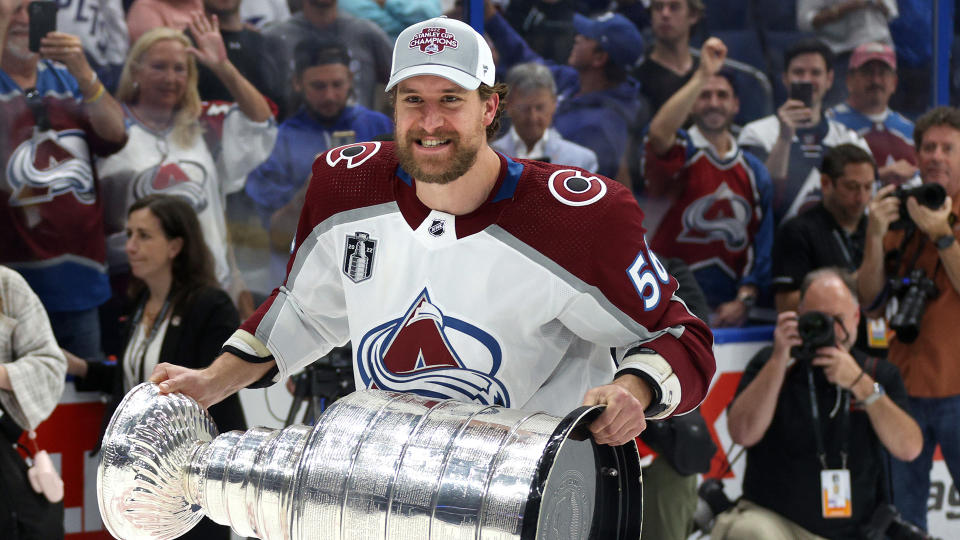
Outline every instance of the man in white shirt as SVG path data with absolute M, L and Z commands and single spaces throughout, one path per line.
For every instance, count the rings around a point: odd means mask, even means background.
M 532 159 L 582 168 L 595 173 L 598 166 L 596 154 L 590 149 L 566 140 L 552 126 L 557 104 L 556 86 L 550 71 L 545 65 L 531 62 L 517 65 L 508 72 L 506 81 L 511 90 L 505 109 L 513 123 L 507 134 L 490 144 L 494 149 L 511 156 L 523 159 Z

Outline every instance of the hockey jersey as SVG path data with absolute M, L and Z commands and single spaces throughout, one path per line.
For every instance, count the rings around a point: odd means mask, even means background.
M 821 198 L 819 169 L 826 149 L 842 144 L 848 143 L 857 145 L 867 151 L 871 150 L 862 137 L 836 120 L 823 116 L 815 127 L 797 129 L 790 149 L 786 179 L 774 179 L 775 186 L 773 204 L 775 226 L 805 210 L 814 206 Z M 775 114 L 747 124 L 740 133 L 738 141 L 743 149 L 755 155 L 765 162 L 778 138 L 780 125 Z
M 855 131 L 865 139 L 878 166 L 883 167 L 902 159 L 916 166 L 917 160 L 913 140 L 914 124 L 900 114 L 888 109 L 877 117 L 872 118 L 853 109 L 846 103 L 835 106 L 828 111 L 828 116 Z
M 415 182 L 398 164 L 392 143 L 369 142 L 335 148 L 316 159 L 286 280 L 224 346 L 249 361 L 275 358 L 281 378 L 323 356 L 333 347 L 352 340 L 356 386 L 546 411 L 563 416 L 580 404 L 587 389 L 610 382 L 616 367 L 609 348 L 617 348 L 616 361 L 639 343 L 660 353 L 672 366 L 683 388 L 678 413 L 690 410 L 702 400 L 715 369 L 710 328 L 690 313 L 675 293 L 677 285 L 646 245 L 640 210 L 629 191 L 614 182 L 578 169 L 501 157 L 501 173 L 486 202 L 468 215 L 456 216 L 428 208 L 417 199 Z
M 123 150 L 97 163 L 104 185 L 110 264 L 114 265 L 126 263 L 124 230 L 128 208 L 135 200 L 154 193 L 177 195 L 187 200 L 196 211 L 207 244 L 214 258 L 216 277 L 224 289 L 231 290 L 231 274 L 227 251 L 227 231 L 224 204 L 224 195 L 241 187 L 247 174 L 268 156 L 276 137 L 275 121 L 252 122 L 234 104 L 221 102 L 204 102 L 199 119 L 204 131 L 189 147 L 183 147 L 173 140 L 171 130 L 156 132 L 137 121 L 130 111 L 125 107 L 127 129 L 129 140 Z
M 661 221 L 651 241 L 651 248 L 661 256 L 680 258 L 688 264 L 713 308 L 734 298 L 740 285 L 753 284 L 763 291 L 769 286 L 773 235 L 772 196 L 773 186 L 766 168 L 757 158 L 741 150 L 731 136 L 732 148 L 726 156 L 717 156 L 709 143 L 694 126 L 689 132 L 681 130 L 673 147 L 664 156 L 657 156 L 646 143 L 643 173 L 649 190 L 654 193 L 670 192 L 673 203 Z
M 118 150 L 123 145 L 107 142 L 97 136 L 83 110 L 80 101 L 82 97 L 75 80 L 63 66 L 44 60 L 38 66 L 36 85 L 38 98 L 32 110 L 22 89 L 0 69 L 0 157 L 3 168 L 0 174 L 0 263 L 14 268 L 22 274 L 50 312 L 76 311 L 94 308 L 108 299 L 111 294 L 105 267 L 104 232 L 99 182 L 93 167 L 93 154 L 103 156 Z

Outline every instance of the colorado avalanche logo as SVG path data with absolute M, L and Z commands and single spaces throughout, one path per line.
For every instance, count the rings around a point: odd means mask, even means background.
M 348 169 L 354 168 L 362 164 L 377 153 L 381 146 L 381 142 L 364 142 L 337 147 L 328 151 L 326 155 L 327 164 L 331 167 L 335 167 L 340 161 L 345 161 Z
M 434 27 L 432 28 L 424 28 L 412 38 L 409 44 L 409 49 L 418 49 L 425 54 L 432 55 L 442 52 L 446 48 L 457 49 L 458 45 L 455 35 L 440 27 Z
M 67 130 L 60 132 L 49 130 L 36 137 L 21 143 L 12 153 L 6 169 L 6 179 L 11 189 L 10 206 L 24 206 L 49 201 L 60 195 L 70 193 L 82 204 L 93 204 L 96 200 L 92 168 L 89 159 L 89 150 L 83 132 L 79 130 Z
M 736 251 L 744 249 L 749 243 L 748 228 L 751 218 L 751 207 L 747 200 L 732 191 L 724 181 L 714 192 L 695 200 L 685 210 L 682 217 L 683 232 L 677 237 L 679 241 L 704 244 L 719 240 L 724 242 L 727 250 Z
M 570 169 L 563 169 L 553 173 L 548 180 L 548 187 L 552 195 L 561 202 L 570 206 L 584 206 L 594 203 L 605 195 L 607 190 L 607 185 L 596 176 L 584 176 L 581 172 Z
M 398 392 L 411 392 L 428 397 L 500 405 L 508 408 L 512 402 L 505 386 L 496 376 L 501 366 L 502 356 L 501 347 L 493 336 L 462 320 L 445 315 L 431 301 L 428 291 L 424 289 L 401 318 L 389 321 L 367 332 L 360 341 L 356 351 L 359 375 L 365 387 Z M 457 350 L 470 354 L 468 364 L 462 360 Z
M 151 194 L 163 194 L 176 196 L 184 199 L 199 213 L 206 209 L 209 203 L 206 192 L 206 185 L 209 180 L 207 171 L 199 162 L 184 160 L 177 162 L 161 163 L 138 173 L 133 179 L 132 186 L 134 199 L 138 199 Z

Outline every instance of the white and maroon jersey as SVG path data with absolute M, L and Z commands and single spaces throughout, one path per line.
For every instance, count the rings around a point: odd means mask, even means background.
M 414 180 L 398 166 L 393 143 L 367 142 L 335 148 L 316 159 L 286 280 L 224 346 L 251 362 L 275 358 L 281 378 L 323 356 L 333 347 L 352 341 L 356 386 L 566 414 L 581 403 L 587 389 L 611 382 L 616 367 L 609 348 L 616 347 L 618 361 L 628 349 L 641 344 L 659 353 L 670 363 L 683 388 L 678 412 L 688 411 L 702 400 L 715 368 L 710 330 L 674 295 L 677 285 L 646 245 L 641 212 L 629 191 L 614 182 L 578 169 L 501 157 L 501 173 L 486 202 L 472 213 L 460 216 L 429 209 L 418 200 Z
M 769 287 L 773 230 L 772 199 L 773 185 L 765 165 L 755 157 L 741 150 L 732 135 L 728 134 L 731 145 L 726 155 L 720 156 L 695 125 L 689 131 L 679 130 L 672 148 L 659 157 L 646 142 L 642 170 L 649 189 L 656 192 L 668 192 L 673 202 L 657 227 L 650 243 L 658 254 L 667 258 L 680 258 L 689 265 L 713 308 L 736 297 L 738 287 L 745 284 L 755 285 L 762 291 Z
M 196 211 L 207 244 L 214 258 L 216 276 L 221 286 L 230 291 L 231 275 L 227 252 L 227 232 L 224 208 L 224 196 L 242 183 L 248 173 L 268 157 L 276 138 L 276 125 L 272 119 L 265 122 L 252 122 L 234 104 L 221 102 L 204 102 L 199 119 L 203 135 L 198 137 L 186 148 L 173 139 L 172 130 L 157 133 L 138 121 L 125 106 L 128 142 L 120 152 L 98 161 L 97 166 L 104 185 L 105 211 L 108 235 L 108 255 L 111 265 L 126 262 L 124 229 L 128 207 L 137 199 L 156 193 L 175 195 L 187 200 Z
M 32 108 L 22 88 L 0 69 L 0 264 L 15 268 L 22 274 L 50 312 L 78 311 L 97 307 L 111 296 L 105 265 L 103 214 L 93 157 L 106 155 L 118 150 L 122 143 L 112 143 L 97 136 L 81 103 L 82 96 L 75 80 L 62 65 L 45 60 L 38 63 L 36 84 L 37 96 Z

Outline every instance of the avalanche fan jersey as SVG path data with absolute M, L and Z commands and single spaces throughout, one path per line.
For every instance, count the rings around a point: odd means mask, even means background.
M 848 104 L 840 104 L 829 110 L 828 115 L 849 128 L 855 131 L 865 139 L 870 148 L 876 162 L 881 168 L 902 159 L 916 166 L 917 160 L 913 140 L 914 124 L 900 114 L 888 109 L 877 118 L 873 119 L 853 109 Z
M 680 258 L 689 265 L 712 307 L 733 299 L 740 284 L 752 284 L 763 290 L 769 284 L 773 230 L 772 201 L 772 184 L 766 168 L 757 158 L 742 151 L 731 137 L 732 149 L 723 157 L 716 156 L 709 143 L 694 126 L 689 132 L 681 130 L 673 147 L 664 156 L 658 156 L 646 145 L 643 176 L 656 192 L 672 191 L 673 204 L 662 219 L 651 242 L 651 248 L 661 256 Z
M 28 104 L 24 92 L 6 73 L 0 70 L 0 222 L 0 263 L 18 269 L 41 299 L 47 311 L 56 312 L 85 310 L 98 306 L 109 298 L 110 290 L 105 267 L 104 228 L 98 182 L 92 162 L 92 154 L 105 155 L 116 151 L 121 146 L 104 141 L 96 135 L 81 107 L 82 96 L 74 79 L 63 66 L 47 61 L 38 63 L 36 87 L 42 99 L 33 112 Z M 37 130 L 38 115 L 46 117 L 47 125 Z
M 790 147 L 786 179 L 776 179 L 773 203 L 775 226 L 805 210 L 814 206 L 821 198 L 819 166 L 827 149 L 846 143 L 854 144 L 869 152 L 871 150 L 864 139 L 855 132 L 834 119 L 824 116 L 815 127 L 797 129 Z M 779 136 L 780 123 L 776 115 L 772 115 L 747 124 L 740 133 L 738 142 L 742 148 L 766 162 Z
M 672 366 L 683 388 L 679 412 L 689 411 L 702 400 L 715 368 L 710 330 L 674 295 L 677 285 L 644 242 L 641 211 L 629 191 L 614 182 L 577 169 L 501 157 L 501 173 L 487 201 L 469 215 L 456 216 L 427 208 L 417 198 L 414 180 L 398 166 L 393 143 L 367 142 L 335 148 L 316 159 L 286 280 L 224 346 L 251 362 L 275 358 L 281 378 L 322 356 L 332 347 L 352 341 L 356 387 L 415 393 L 425 396 L 543 410 L 564 416 L 580 404 L 587 389 L 610 382 L 616 368 L 609 349 L 616 346 L 618 361 L 630 347 L 641 344 L 660 353 Z

